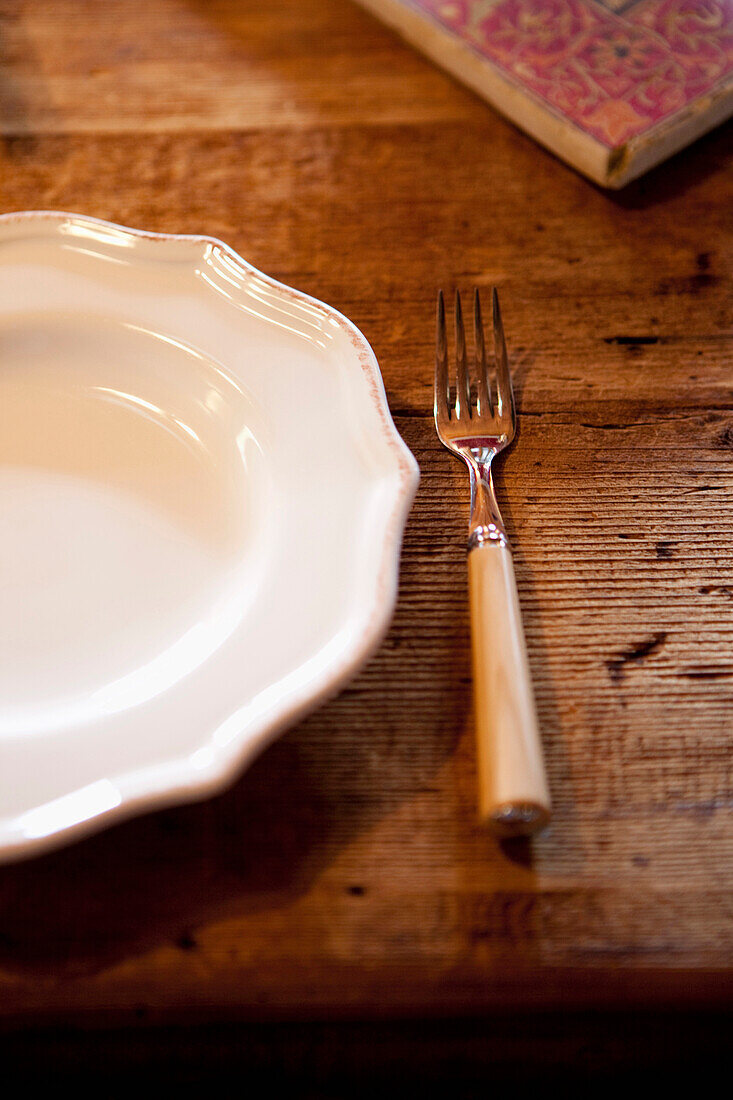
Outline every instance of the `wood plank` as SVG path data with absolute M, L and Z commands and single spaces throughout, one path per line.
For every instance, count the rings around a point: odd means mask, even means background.
M 1 90 L 0 131 L 7 134 L 54 133 L 151 133 L 269 127 L 307 128 L 356 122 L 390 124 L 481 115 L 483 106 L 460 91 L 456 84 L 418 56 L 369 15 L 338 0 L 323 0 L 306 11 L 296 2 L 272 4 L 128 0 L 72 0 L 61 5 L 44 0 L 0 3 Z
M 268 272 L 336 305 L 360 326 L 376 350 L 398 426 L 421 463 L 422 483 L 405 537 L 399 605 L 379 653 L 344 692 L 273 746 L 230 791 L 207 803 L 152 815 L 30 863 L 0 869 L 0 1017 L 6 1025 L 103 1015 L 107 1023 L 185 1018 L 465 1012 L 511 1005 L 726 1003 L 733 955 L 730 714 L 733 700 L 733 415 L 730 323 L 732 178 L 728 126 L 617 197 L 595 190 L 431 69 L 350 4 L 277 2 L 204 5 L 167 0 L 116 6 L 108 22 L 98 5 L 75 3 L 73 20 L 49 3 L 1 6 L 0 32 L 12 46 L 0 94 L 6 131 L 0 146 L 1 209 L 68 208 L 153 230 L 213 233 Z M 436 441 L 430 417 L 435 290 L 499 284 L 518 391 L 521 436 L 500 469 L 499 492 L 514 543 L 519 587 L 555 805 L 553 828 L 531 844 L 497 846 L 476 826 L 464 543 L 468 502 L 464 473 Z M 253 88 L 256 72 L 236 69 L 247 50 L 263 69 L 281 76 L 287 51 L 295 115 L 218 106 L 218 89 L 232 77 Z M 139 71 L 122 90 L 116 80 L 136 50 L 160 67 L 162 87 L 179 88 L 185 102 L 175 122 L 167 92 L 145 112 Z M 74 72 L 111 64 L 114 95 L 92 104 Z M 200 97 L 171 57 L 200 57 L 209 92 Z M 337 82 L 327 57 L 350 58 L 368 90 Z M 24 110 L 14 107 L 7 72 L 25 72 Z M 311 74 L 317 50 L 319 76 L 337 108 L 322 110 Z

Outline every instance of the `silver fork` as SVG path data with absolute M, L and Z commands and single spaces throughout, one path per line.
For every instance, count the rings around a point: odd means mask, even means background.
M 441 290 L 438 297 L 434 416 L 440 442 L 466 463 L 470 474 L 471 496 L 468 554 L 480 818 L 499 836 L 528 835 L 543 827 L 550 818 L 550 803 L 510 548 L 494 491 L 491 470 L 493 458 L 513 442 L 517 420 L 497 291 L 492 291 L 495 380 L 493 391 L 488 369 L 478 289 L 474 297 L 475 373 L 476 400 L 473 404 L 460 295 L 456 292 L 455 315 L 456 373 L 454 401 L 449 378 L 444 298 Z

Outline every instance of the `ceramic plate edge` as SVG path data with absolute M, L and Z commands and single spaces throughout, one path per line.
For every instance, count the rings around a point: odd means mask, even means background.
M 122 801 L 81 821 L 64 826 L 44 836 L 5 842 L 0 828 L 0 862 L 8 863 L 39 855 L 136 816 L 169 806 L 205 800 L 230 786 L 279 735 L 337 694 L 376 651 L 388 629 L 396 602 L 403 530 L 419 483 L 419 465 L 394 426 L 378 361 L 367 339 L 348 318 L 332 306 L 261 271 L 222 240 L 207 234 L 183 234 L 140 230 L 100 218 L 66 211 L 41 210 L 0 213 L 0 229 L 15 222 L 71 219 L 120 231 L 134 237 L 162 241 L 182 241 L 219 247 L 248 273 L 255 275 L 293 299 L 316 305 L 345 329 L 370 384 L 370 395 L 378 411 L 384 436 L 398 460 L 399 490 L 388 522 L 377 581 L 382 596 L 373 609 L 358 643 L 345 653 L 339 664 L 327 669 L 320 679 L 292 698 L 285 707 L 251 729 L 246 743 L 233 741 L 227 751 L 223 746 L 208 770 L 192 769 L 187 756 L 169 761 L 165 768 L 178 775 L 162 782 L 160 775 L 146 786 L 143 770 L 137 792 L 128 793 Z

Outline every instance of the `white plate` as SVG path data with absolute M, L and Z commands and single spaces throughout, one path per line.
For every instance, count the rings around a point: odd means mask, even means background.
M 146 234 L 74 214 L 34 212 L 0 218 L 0 859 L 18 858 L 152 807 L 204 797 L 228 784 L 278 732 L 343 684 L 378 644 L 393 610 L 402 529 L 417 485 L 417 466 L 391 421 L 376 360 L 364 338 L 340 313 L 254 270 L 224 244 L 211 238 Z

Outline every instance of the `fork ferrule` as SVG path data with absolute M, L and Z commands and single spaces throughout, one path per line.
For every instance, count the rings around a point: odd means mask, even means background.
M 487 545 L 498 546 L 508 546 L 508 540 L 494 492 L 490 461 L 488 464 L 469 462 L 471 485 L 471 517 L 469 526 L 468 547 L 469 552 Z
M 499 546 L 508 546 L 508 540 L 504 531 L 494 524 L 482 525 L 471 530 L 469 534 L 468 543 L 468 552 L 488 545 Z

